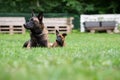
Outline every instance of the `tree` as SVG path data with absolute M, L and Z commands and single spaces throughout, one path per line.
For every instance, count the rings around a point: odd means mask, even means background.
M 119 9 L 120 5 L 119 6 L 120 1 L 118 0 L 98 0 L 100 1 L 94 0 L 9 0 L 3 1 L 5 0 L 0 0 L 0 12 L 20 12 L 24 13 L 25 12 L 29 12 L 33 9 L 34 9 L 38 12 L 39 11 L 43 11 L 47 13 L 67 13 L 82 14 L 90 14 L 105 13 L 119 13 L 120 11 L 120 7 Z

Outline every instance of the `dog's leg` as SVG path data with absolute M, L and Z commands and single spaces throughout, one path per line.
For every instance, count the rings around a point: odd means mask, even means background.
M 26 41 L 23 46 L 23 48 L 26 48 L 29 42 L 30 41 Z
M 57 41 L 56 43 L 55 41 L 52 45 L 52 47 L 58 47 Z
M 28 41 L 27 48 L 28 49 L 32 48 L 31 47 L 31 41 Z
M 48 44 L 48 48 L 51 48 L 53 45 L 53 43 L 49 42 Z

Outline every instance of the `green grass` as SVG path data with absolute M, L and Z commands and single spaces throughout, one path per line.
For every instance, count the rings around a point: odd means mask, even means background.
M 29 34 L 23 34 L 25 35 L 17 34 L 13 35 L 5 34 L 0 34 L 0 80 L 120 80 L 120 34 L 114 34 L 98 33 L 94 34 L 88 33 L 81 33 L 76 31 L 72 31 L 74 32 L 67 35 L 66 40 L 66 47 L 60 48 L 41 48 L 23 49 L 22 46 L 25 41 L 29 39 Z M 55 34 L 50 34 L 48 39 L 52 42 L 54 42 L 55 38 Z

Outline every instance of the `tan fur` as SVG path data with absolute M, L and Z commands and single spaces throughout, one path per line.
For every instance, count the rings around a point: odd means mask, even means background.
M 24 27 L 29 30 L 30 30 L 31 34 L 30 32 L 30 40 L 26 41 L 23 46 L 24 47 L 28 48 L 35 47 L 49 47 L 48 34 L 48 32 L 45 26 L 44 25 L 42 19 L 43 21 L 43 16 L 40 12 L 38 16 L 35 16 L 32 12 L 32 16 L 29 21 L 24 24 Z
M 64 34 L 59 34 L 59 33 L 56 29 L 56 35 L 57 39 L 56 40 L 52 45 L 51 47 L 64 47 L 65 45 L 65 38 L 67 34 L 63 33 Z

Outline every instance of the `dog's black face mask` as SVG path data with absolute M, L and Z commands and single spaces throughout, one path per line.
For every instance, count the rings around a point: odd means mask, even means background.
M 38 33 L 37 34 L 42 32 L 42 31 L 44 27 L 42 22 L 43 14 L 39 13 L 38 17 L 37 15 L 36 17 L 34 13 L 32 13 L 32 18 L 25 24 L 24 25 L 25 28 L 30 30 L 34 33 Z
M 58 42 L 62 42 L 62 37 L 61 36 L 57 36 L 56 42 L 57 41 Z
M 27 29 L 33 29 L 34 27 L 35 25 L 36 27 L 35 23 L 36 22 L 32 20 L 34 19 L 30 19 L 25 25 L 24 23 L 24 27 Z M 38 22 L 38 24 L 39 24 L 39 23 Z

